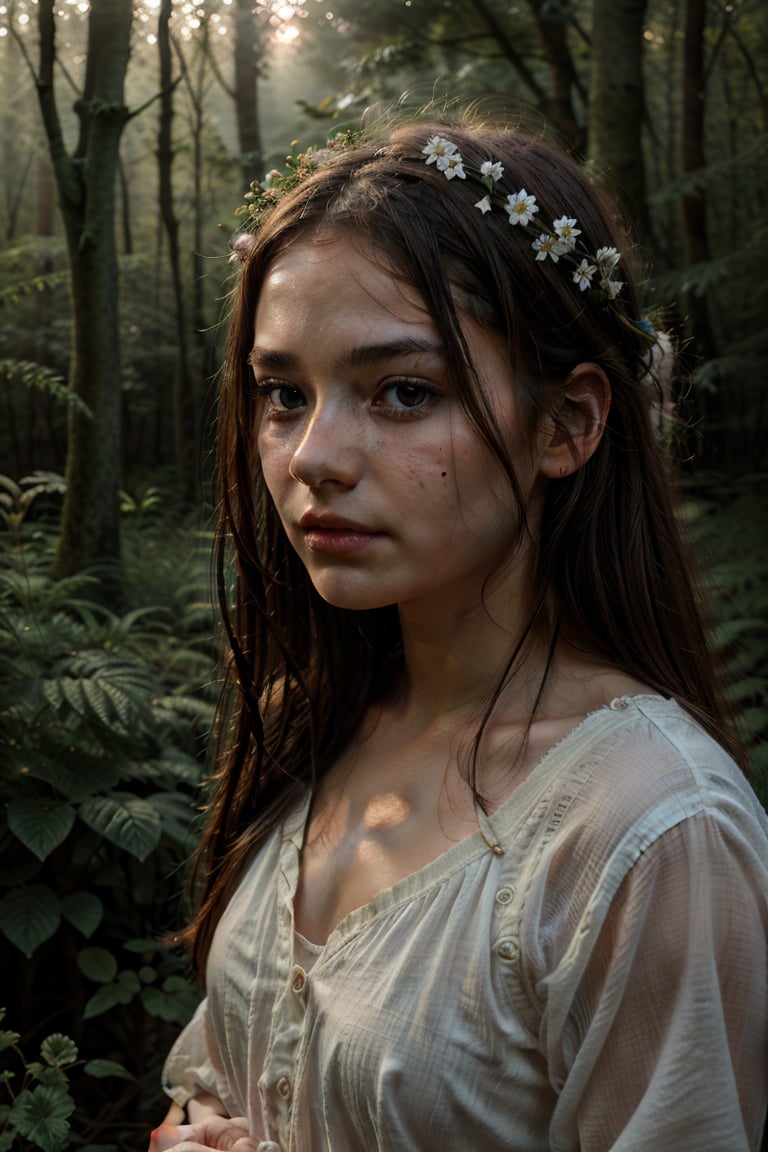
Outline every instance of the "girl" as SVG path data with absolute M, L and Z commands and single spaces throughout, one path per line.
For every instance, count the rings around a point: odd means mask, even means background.
M 231 543 L 237 579 L 221 591 L 233 662 L 218 782 L 199 856 L 203 892 L 188 938 L 208 995 L 166 1062 L 165 1088 L 193 1123 L 155 1133 L 155 1147 L 354 1152 L 674 1150 L 732 1152 L 758 1148 L 768 1100 L 768 822 L 737 766 L 742 754 L 723 713 L 670 494 L 652 367 L 657 338 L 643 320 L 610 217 L 578 167 L 540 140 L 482 124 L 414 123 L 297 159 L 270 190 L 257 185 L 251 206 L 254 232 L 234 304 L 219 413 L 220 568 Z

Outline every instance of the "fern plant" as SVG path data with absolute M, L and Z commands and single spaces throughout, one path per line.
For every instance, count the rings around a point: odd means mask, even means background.
M 690 528 L 713 617 L 712 634 L 713 647 L 723 662 L 727 687 L 751 759 L 751 782 L 764 806 L 768 808 L 768 556 L 766 552 L 764 526 L 768 518 L 768 473 L 757 473 L 739 477 L 701 472 L 691 484 L 687 506 Z
M 106 1131 L 123 1147 L 132 1147 L 123 1118 L 129 1100 L 132 1114 L 153 1119 L 159 1106 L 159 1059 L 198 1001 L 180 958 L 162 941 L 173 928 L 183 882 L 183 864 L 195 841 L 205 739 L 213 715 L 209 673 L 215 662 L 211 609 L 204 610 L 204 565 L 195 542 L 187 565 L 178 552 L 174 561 L 188 591 L 189 610 L 172 615 L 167 604 L 129 607 L 121 616 L 90 600 L 88 573 L 57 583 L 48 576 L 54 540 L 45 529 L 17 515 L 0 536 L 0 962 L 9 985 L 19 990 L 14 1008 L 19 1032 L 33 1036 L 52 1021 L 77 1044 L 131 1071 L 120 1104 L 84 1065 L 73 1066 L 69 1079 L 83 1141 L 100 1141 Z M 18 508 L 18 493 L 5 489 Z

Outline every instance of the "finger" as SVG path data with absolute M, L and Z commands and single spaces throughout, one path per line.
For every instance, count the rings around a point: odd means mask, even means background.
M 228 1118 L 211 1116 L 201 1123 L 180 1125 L 164 1124 L 152 1134 L 151 1152 L 195 1152 L 200 1148 L 217 1152 L 228 1152 L 236 1148 L 238 1152 L 251 1152 L 257 1148 L 258 1141 L 252 1141 L 248 1135 L 248 1123 L 245 1117 Z
M 196 1129 L 194 1125 L 179 1125 L 164 1123 L 152 1132 L 150 1141 L 149 1152 L 166 1152 L 186 1139 L 194 1137 Z

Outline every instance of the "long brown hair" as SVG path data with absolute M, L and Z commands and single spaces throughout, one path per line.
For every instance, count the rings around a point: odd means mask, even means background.
M 504 335 L 525 427 L 532 436 L 548 414 L 570 371 L 585 360 L 600 365 L 611 384 L 612 402 L 601 442 L 591 459 L 569 477 L 549 486 L 536 547 L 537 627 L 543 626 L 552 648 L 561 627 L 589 653 L 674 698 L 738 759 L 743 757 L 722 705 L 675 507 L 667 457 L 652 418 L 654 395 L 648 340 L 630 322 L 639 316 L 638 300 L 624 261 L 622 293 L 609 307 L 576 288 L 567 267 L 533 260 L 530 235 L 509 224 L 503 211 L 476 212 L 477 187 L 457 178 L 449 182 L 421 153 L 432 133 L 447 134 L 475 172 L 485 160 L 502 161 L 505 192 L 524 187 L 536 196 L 542 219 L 576 216 L 587 251 L 624 246 L 609 210 L 575 163 L 544 141 L 517 131 L 475 124 L 413 122 L 338 155 L 281 200 L 257 232 L 233 300 L 219 405 L 218 438 L 220 513 L 216 551 L 221 605 L 231 653 L 218 724 L 218 762 L 208 820 L 196 860 L 200 907 L 187 934 L 196 971 L 202 976 L 212 933 L 248 857 L 348 745 L 371 704 L 396 688 L 403 670 L 397 608 L 355 612 L 334 608 L 319 597 L 285 535 L 261 474 L 255 449 L 256 407 L 247 361 L 260 289 L 273 259 L 291 243 L 332 228 L 358 238 L 419 293 L 445 346 L 453 383 L 472 424 L 506 469 L 525 531 L 525 510 L 508 444 L 503 444 L 473 368 L 458 320 L 458 307 Z

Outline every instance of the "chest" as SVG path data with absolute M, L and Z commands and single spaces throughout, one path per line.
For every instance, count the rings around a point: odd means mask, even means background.
M 468 1146 L 486 1152 L 508 1149 L 512 1106 L 545 1118 L 550 1102 L 545 1070 L 530 1031 L 511 1003 L 516 1000 L 518 951 L 511 945 L 519 915 L 505 873 L 517 870 L 511 856 L 496 858 L 470 837 L 454 846 L 446 855 L 350 916 L 331 939 L 309 972 L 298 969 L 288 911 L 298 867 L 298 847 L 288 844 L 254 873 L 228 910 L 217 934 L 208 994 L 226 1075 L 241 1111 L 249 1115 L 253 1132 L 279 1138 L 281 1147 L 296 1152 L 304 1148 L 412 1148 Z M 541 1127 L 531 1148 L 541 1148 Z
M 478 808 L 467 780 L 467 759 L 450 733 L 437 733 L 428 740 L 405 742 L 380 737 L 354 749 L 321 786 L 315 799 L 306 830 L 294 907 L 296 929 L 309 940 L 321 945 L 346 914 L 369 903 L 376 895 L 435 861 L 462 840 L 476 833 L 480 825 Z M 580 717 L 570 717 L 534 727 L 524 743 L 519 728 L 510 725 L 493 730 L 482 749 L 482 791 L 495 809 L 524 781 L 549 748 L 578 723 Z

